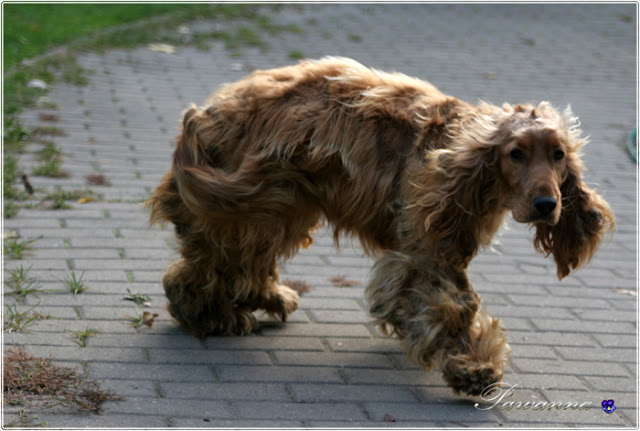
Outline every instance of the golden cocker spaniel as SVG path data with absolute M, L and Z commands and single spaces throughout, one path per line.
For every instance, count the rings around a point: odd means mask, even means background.
M 569 109 L 559 114 L 549 103 L 498 107 L 483 102 L 475 106 L 444 94 L 428 83 L 402 74 L 375 71 L 349 59 L 331 57 L 287 67 L 255 72 L 244 80 L 224 86 L 201 107 L 187 109 L 171 168 L 148 202 L 152 222 L 173 222 L 182 254 L 162 279 L 173 318 L 197 336 L 247 334 L 258 325 L 252 311 L 260 309 L 284 319 L 297 308 L 298 294 L 278 281 L 277 259 L 287 258 L 312 242 L 311 233 L 324 219 L 332 226 L 336 243 L 342 232 L 357 235 L 367 252 L 378 258 L 366 294 L 370 312 L 384 333 L 397 336 L 407 349 L 409 357 L 426 369 L 438 364 L 452 389 L 478 395 L 489 385 L 500 381 L 510 350 L 498 319 L 487 315 L 469 281 L 466 267 L 481 247 L 488 246 L 509 211 L 517 222 L 530 223 L 536 228 L 534 244 L 538 251 L 554 255 L 559 279 L 590 260 L 605 233 L 614 226 L 614 217 L 606 202 L 582 181 L 582 164 L 577 152 L 585 141 Z

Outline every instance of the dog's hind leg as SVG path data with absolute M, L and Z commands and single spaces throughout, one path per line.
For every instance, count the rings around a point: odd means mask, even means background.
M 209 335 L 244 335 L 255 329 L 257 325 L 257 321 L 249 308 L 235 305 L 227 293 L 228 277 L 208 265 L 206 271 L 183 258 L 177 260 L 169 269 L 163 278 L 163 285 L 169 302 L 167 306 L 168 310 L 177 323 L 199 338 L 204 338 Z
M 281 235 L 273 234 L 273 249 L 278 257 L 283 257 L 287 258 L 293 256 L 299 248 L 307 248 L 313 243 L 312 232 L 319 227 L 319 216 L 310 211 L 306 217 L 302 215 L 279 221 L 270 232 L 274 233 L 281 232 Z M 299 294 L 288 286 L 279 283 L 279 273 L 275 257 L 269 269 L 265 288 L 261 290 L 260 300 L 257 308 L 265 310 L 268 314 L 285 322 L 288 316 L 298 308 Z M 286 218 L 283 214 L 282 219 Z

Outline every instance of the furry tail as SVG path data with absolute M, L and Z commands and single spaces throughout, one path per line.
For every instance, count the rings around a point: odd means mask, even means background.
M 260 161 L 246 156 L 235 170 L 228 166 L 216 141 L 224 131 L 220 131 L 220 125 L 207 113 L 192 107 L 183 116 L 183 130 L 175 150 L 172 170 L 180 197 L 188 209 L 194 214 L 201 217 L 232 220 L 255 221 L 264 216 L 265 210 L 269 212 L 282 210 L 283 195 L 266 184 L 266 172 L 270 169 L 268 161 Z

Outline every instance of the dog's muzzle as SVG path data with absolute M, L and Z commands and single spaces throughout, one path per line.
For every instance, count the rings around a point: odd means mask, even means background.
M 554 222 L 554 212 L 558 205 L 558 201 L 554 197 L 546 196 L 535 197 L 532 201 L 532 203 L 534 210 L 533 218 L 538 221 L 544 221 L 552 223 Z

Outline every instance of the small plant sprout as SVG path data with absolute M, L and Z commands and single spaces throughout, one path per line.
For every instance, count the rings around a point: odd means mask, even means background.
M 91 328 L 88 328 L 83 331 L 69 331 L 75 343 L 81 347 L 86 347 L 86 343 L 88 338 L 93 336 L 97 334 L 99 330 Z
M 136 293 L 132 293 L 130 289 L 127 288 L 128 295 L 123 298 L 125 300 L 131 301 L 137 304 L 137 305 L 141 305 L 145 307 L 150 307 L 150 302 L 151 300 L 149 295 L 145 294 Z
M 31 245 L 38 239 L 26 240 L 21 240 L 17 237 L 13 236 L 4 239 L 3 244 L 3 250 L 6 257 L 10 259 L 15 260 L 23 259 L 28 253 L 30 251 L 34 249 Z
M 32 325 L 37 321 L 49 318 L 49 317 L 33 311 L 39 304 L 39 303 L 25 311 L 19 311 L 16 304 L 11 305 L 9 304 L 6 305 L 4 320 L 5 328 L 9 333 L 14 332 L 24 332 L 26 328 Z
M 24 298 L 29 294 L 36 294 L 37 292 L 41 292 L 38 285 L 35 277 L 31 277 L 27 274 L 31 269 L 31 265 L 26 271 L 22 265 L 20 267 L 8 271 L 9 277 L 5 284 L 13 291 L 7 294 L 9 294 L 17 296 L 20 301 L 24 301 Z
M 75 273 L 76 272 L 72 271 L 70 276 L 66 276 L 62 281 L 73 294 L 76 295 L 85 291 L 89 288 L 82 280 L 83 275 L 84 277 L 84 272 L 77 278 Z

